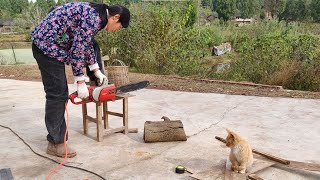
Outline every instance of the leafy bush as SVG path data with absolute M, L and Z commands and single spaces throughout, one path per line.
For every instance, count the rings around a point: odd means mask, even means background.
M 319 82 L 320 82 L 319 60 L 320 56 L 319 51 L 320 47 L 319 45 L 320 41 L 318 37 L 306 34 L 297 34 L 295 29 L 291 27 L 286 28 L 280 25 L 276 28 L 271 26 L 269 29 L 273 29 L 273 31 L 265 31 L 260 35 L 250 39 L 245 39 L 239 46 L 237 50 L 239 57 L 234 60 L 232 69 L 224 75 L 228 79 L 243 81 L 250 81 L 258 83 L 282 85 L 286 88 L 304 90 L 313 90 L 315 91 L 320 90 Z
M 130 66 L 132 70 L 143 73 L 166 74 L 175 74 L 185 76 L 193 76 L 205 78 L 215 78 L 228 80 L 245 81 L 268 84 L 279 85 L 292 89 L 319 91 L 320 87 L 319 72 L 320 46 L 317 27 L 320 27 L 314 24 L 290 23 L 271 21 L 265 21 L 246 26 L 236 27 L 232 22 L 223 22 L 223 24 L 216 22 L 209 26 L 197 26 L 197 22 L 193 25 L 194 16 L 191 2 L 168 2 L 164 3 L 160 2 L 149 2 L 131 4 L 132 20 L 129 28 L 115 33 L 100 33 L 97 39 L 100 43 L 104 54 L 108 54 L 113 59 L 120 59 Z M 213 63 L 208 63 L 208 58 L 211 54 L 212 46 L 219 45 L 224 42 L 232 42 L 233 53 L 226 56 L 227 60 L 231 59 L 231 68 L 225 72 L 215 73 L 212 67 Z
M 190 6 L 179 2 L 177 3 L 170 3 L 160 4 L 156 6 L 148 3 L 134 4 L 131 9 L 133 15 L 130 27 L 117 33 L 101 33 L 98 39 L 101 42 L 103 53 L 111 55 L 112 59 L 119 58 L 138 71 L 144 73 L 173 74 L 190 75 L 200 73 L 200 58 L 211 53 L 208 47 L 212 41 L 207 41 L 203 44 L 203 39 L 211 38 L 210 34 L 206 33 L 201 29 L 195 28 L 193 26 L 189 27 L 191 22 L 189 17 L 186 18 L 186 12 L 190 11 Z M 189 13 L 192 18 L 195 14 Z M 117 53 L 112 53 L 115 48 Z M 182 7 L 177 8 L 176 6 Z

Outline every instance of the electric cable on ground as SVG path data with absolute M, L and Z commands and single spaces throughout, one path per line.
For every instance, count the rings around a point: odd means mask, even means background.
M 56 163 L 60 164 L 61 163 L 53 159 L 38 153 L 34 151 L 30 145 L 14 131 L 11 128 L 0 124 L 1 127 L 4 128 L 8 129 L 18 137 L 33 153 L 41 157 L 49 160 L 55 163 Z M 105 180 L 107 179 L 98 174 L 89 170 L 83 168 L 67 165 L 63 164 L 63 166 L 71 168 L 76 169 L 90 173 L 104 180 Z

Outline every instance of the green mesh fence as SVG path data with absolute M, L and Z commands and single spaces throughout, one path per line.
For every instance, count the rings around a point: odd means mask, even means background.
M 21 49 L 9 48 L 11 49 L 0 49 L 0 63 L 1 65 L 18 64 L 36 64 L 36 62 L 33 56 L 31 48 Z

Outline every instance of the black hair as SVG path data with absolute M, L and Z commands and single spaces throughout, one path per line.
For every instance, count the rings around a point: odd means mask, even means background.
M 121 24 L 123 28 L 127 28 L 129 26 L 130 18 L 130 12 L 126 7 L 119 5 L 111 5 L 109 6 L 105 4 L 92 3 L 91 1 L 90 6 L 92 7 L 96 9 L 96 10 L 99 14 L 101 21 L 101 29 L 102 29 L 107 25 L 107 21 L 108 22 L 106 9 L 108 9 L 108 12 L 110 16 L 115 16 L 113 15 L 119 14 L 120 16 L 119 21 Z
M 109 15 L 114 16 L 114 15 L 119 14 L 120 16 L 119 20 L 122 25 L 123 28 L 127 28 L 129 26 L 130 20 L 130 12 L 126 7 L 119 5 L 110 5 L 112 6 L 108 6 Z
M 94 8 L 98 13 L 101 20 L 101 23 L 100 28 L 103 29 L 106 25 L 108 21 L 107 17 L 107 13 L 106 10 L 108 6 L 106 4 L 102 4 L 94 3 L 90 2 L 90 6 Z

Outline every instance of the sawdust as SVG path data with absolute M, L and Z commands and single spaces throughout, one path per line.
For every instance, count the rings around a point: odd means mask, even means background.
M 148 152 L 144 152 L 138 151 L 136 152 L 129 152 L 130 155 L 139 156 L 147 156 L 151 154 Z
M 223 81 L 215 81 L 203 80 L 188 78 L 184 78 L 176 76 L 170 76 L 147 74 L 129 73 L 130 82 L 137 82 L 143 80 L 149 80 L 150 84 L 149 89 L 173 90 L 174 91 L 198 92 L 205 93 L 215 93 L 235 95 L 259 96 L 270 97 L 280 97 L 301 98 L 316 99 L 320 99 L 320 92 L 299 91 L 282 89 L 277 86 L 269 86 L 259 85 L 247 83 L 231 83 Z M 41 81 L 40 72 L 37 65 L 25 65 L 4 65 L 0 66 L 0 78 L 21 80 L 32 81 Z M 66 71 L 68 83 L 73 83 L 73 78 L 72 71 L 70 66 L 66 66 Z

